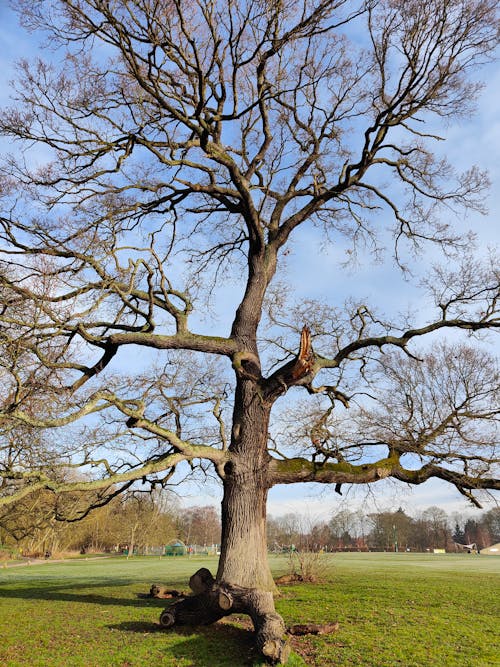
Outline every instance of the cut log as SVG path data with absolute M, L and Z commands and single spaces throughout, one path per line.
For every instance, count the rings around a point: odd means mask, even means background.
M 291 574 L 286 574 L 279 577 L 274 580 L 277 585 L 284 585 L 296 583 L 303 582 L 303 577 L 295 572 Z
M 233 604 L 232 596 L 229 593 L 222 591 L 219 594 L 219 605 L 221 609 L 225 611 L 229 611 L 232 608 Z
M 192 591 L 196 594 L 203 593 L 211 589 L 215 581 L 210 571 L 206 568 L 201 568 L 190 578 L 189 585 Z
M 179 591 L 175 589 L 170 589 L 158 584 L 152 584 L 150 591 L 150 596 L 155 598 L 162 599 L 166 599 L 177 598 L 186 596 L 186 593 Z
M 292 626 L 288 628 L 288 632 L 293 635 L 299 635 L 316 634 L 314 635 L 332 634 L 338 630 L 339 626 L 339 622 L 323 624 L 297 624 Z
M 286 664 L 290 653 L 290 648 L 285 638 L 285 625 L 281 616 L 275 612 L 272 593 L 255 589 L 245 588 L 223 582 L 216 582 L 209 571 L 203 568 L 191 577 L 189 584 L 195 594 L 174 602 L 160 615 L 160 625 L 164 628 L 170 628 L 176 625 L 184 626 L 208 625 L 232 613 L 241 613 L 249 615 L 252 620 L 256 635 L 256 647 L 270 664 Z
M 161 614 L 159 619 L 160 625 L 164 628 L 168 628 L 172 627 L 175 623 L 175 616 L 169 609 L 165 609 Z

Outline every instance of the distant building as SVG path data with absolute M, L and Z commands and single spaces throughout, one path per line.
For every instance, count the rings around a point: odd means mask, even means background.
M 496 543 L 488 547 L 481 549 L 480 554 L 483 555 L 495 555 L 500 556 L 500 543 Z

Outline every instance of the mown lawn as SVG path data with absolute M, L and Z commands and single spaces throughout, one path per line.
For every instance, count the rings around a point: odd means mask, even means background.
M 284 587 L 276 606 L 288 623 L 340 621 L 340 628 L 335 635 L 292 638 L 294 653 L 290 665 L 390 667 L 400 665 L 404 667 L 483 667 L 500 665 L 500 558 L 468 555 L 362 554 L 339 554 L 328 556 L 330 569 L 325 583 Z M 0 569 L 0 664 L 4 666 L 77 667 L 143 667 L 150 664 L 165 667 L 236 667 L 253 664 L 252 637 L 244 619 L 229 617 L 228 621 L 199 629 L 160 630 L 157 621 L 165 602 L 141 597 L 154 582 L 185 589 L 190 575 L 201 566 L 216 571 L 215 558 L 193 558 L 79 560 Z M 286 560 L 275 557 L 271 561 L 277 575 L 286 571 Z

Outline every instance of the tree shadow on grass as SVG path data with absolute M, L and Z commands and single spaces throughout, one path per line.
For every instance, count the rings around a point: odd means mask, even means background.
M 168 654 L 178 659 L 190 660 L 193 667 L 207 667 L 207 665 L 217 665 L 217 667 L 243 667 L 254 665 L 258 658 L 254 643 L 254 634 L 251 630 L 238 627 L 228 622 L 218 622 L 208 626 L 181 626 L 166 630 L 158 624 L 143 622 L 124 622 L 106 626 L 111 629 L 120 631 L 147 634 L 161 632 L 169 636 Z
M 163 609 L 166 605 L 164 600 L 159 600 L 151 597 L 139 596 L 135 593 L 131 593 L 131 597 L 123 597 L 100 594 L 93 589 L 116 589 L 130 585 L 129 583 L 108 581 L 104 583 L 89 582 L 85 583 L 64 584 L 40 585 L 36 586 L 30 585 L 15 588 L 5 587 L 0 588 L 0 597 L 4 598 L 34 600 L 74 602 L 116 606 L 145 607 Z

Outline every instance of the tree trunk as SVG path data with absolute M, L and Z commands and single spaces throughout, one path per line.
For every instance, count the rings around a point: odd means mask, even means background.
M 285 638 L 285 623 L 275 610 L 273 595 L 277 591 L 270 569 L 267 556 L 266 521 L 266 504 L 269 485 L 268 471 L 270 458 L 267 452 L 268 429 L 270 409 L 263 401 L 256 382 L 246 380 L 239 383 L 236 394 L 231 447 L 231 461 L 225 465 L 224 494 L 222 504 L 222 534 L 221 553 L 216 580 L 205 570 L 201 570 L 191 578 L 190 585 L 195 594 L 174 604 L 164 611 L 160 619 L 161 626 L 209 624 L 233 612 L 246 613 L 251 617 L 255 628 L 257 648 L 270 663 L 286 664 L 290 650 Z
M 231 461 L 225 466 L 224 493 L 222 504 L 222 533 L 221 554 L 217 576 L 217 581 L 276 592 L 276 588 L 269 568 L 267 555 L 266 516 L 266 506 L 269 483 L 268 473 L 270 458 L 267 451 L 268 439 L 268 429 L 271 407 L 263 402 L 258 382 L 248 379 L 239 380 L 236 390 L 231 445 Z
M 222 532 L 221 553 L 216 580 L 241 586 L 276 592 L 276 587 L 269 567 L 267 553 L 266 518 L 267 487 L 266 480 L 266 466 L 263 470 L 255 469 L 253 461 L 235 466 L 244 468 L 244 470 L 231 470 L 224 483 L 224 494 L 222 504 Z

